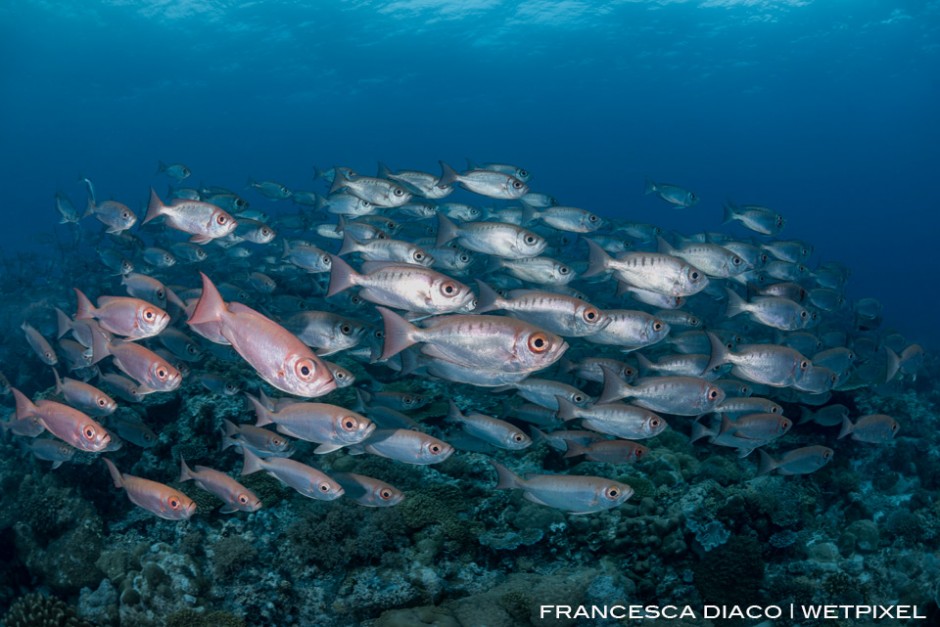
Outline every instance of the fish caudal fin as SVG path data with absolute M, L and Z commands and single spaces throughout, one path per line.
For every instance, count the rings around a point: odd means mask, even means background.
M 200 272 L 202 280 L 202 293 L 188 321 L 189 325 L 196 324 L 201 324 L 213 322 L 218 322 L 226 308 L 224 301 L 219 291 L 210 279 L 204 273 Z
M 124 480 L 122 475 L 113 463 L 108 459 L 102 456 L 102 460 L 103 460 L 107 466 L 113 481 L 116 488 L 124 488 Z
M 181 467 L 181 471 L 180 475 L 179 482 L 183 482 L 194 479 L 195 477 L 192 472 L 192 471 L 186 463 L 182 455 L 181 455 L 180 459 Z
M 589 250 L 589 268 L 580 276 L 587 278 L 601 274 L 607 270 L 611 259 L 607 252 L 597 244 L 588 238 L 583 239 L 587 243 Z
M 145 224 L 158 217 L 164 214 L 166 206 L 160 199 L 154 189 L 151 187 L 150 199 L 147 212 L 145 217 L 141 224 Z
M 776 461 L 767 453 L 761 449 L 758 449 L 758 453 L 760 457 L 758 472 L 758 476 L 766 475 L 773 471 L 778 465 Z
M 710 341 L 711 347 L 711 357 L 709 362 L 702 374 L 709 372 L 728 362 L 729 350 L 720 339 L 713 333 L 709 331 L 706 333 Z
M 379 306 L 377 308 L 383 320 L 385 337 L 380 361 L 384 361 L 416 343 L 414 336 L 418 329 L 402 317 L 386 308 Z
M 242 446 L 244 460 L 243 463 L 243 467 L 241 473 L 242 476 L 254 473 L 262 470 L 261 458 L 259 457 L 250 450 L 248 446 Z
M 506 489 L 523 488 L 523 482 L 521 478 L 504 466 L 493 460 L 489 460 L 490 463 L 497 472 L 498 474 L 498 482 L 495 489 Z
M 442 212 L 438 212 L 437 216 L 438 220 L 438 224 L 436 244 L 437 247 L 441 247 L 452 240 L 458 237 L 459 233 L 458 227 L 449 219 Z
M 330 297 L 347 289 L 356 284 L 355 277 L 361 276 L 351 266 L 339 257 L 335 255 L 330 255 L 331 260 L 329 288 L 326 296 Z
M 73 288 L 76 295 L 77 301 L 76 319 L 90 319 L 94 318 L 95 308 L 94 306 L 85 294 L 77 288 Z
M 727 299 L 727 303 L 725 315 L 729 318 L 736 316 L 746 311 L 747 311 L 747 302 L 739 295 L 731 289 L 726 288 Z

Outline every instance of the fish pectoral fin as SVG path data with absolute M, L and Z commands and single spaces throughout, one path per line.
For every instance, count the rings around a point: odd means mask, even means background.
M 314 450 L 314 453 L 319 455 L 324 454 L 330 453 L 343 448 L 343 445 L 337 444 L 322 444 Z

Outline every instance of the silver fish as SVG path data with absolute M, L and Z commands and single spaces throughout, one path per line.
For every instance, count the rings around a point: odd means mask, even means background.
M 530 501 L 565 511 L 574 515 L 587 514 L 609 509 L 619 506 L 632 496 L 634 492 L 630 486 L 613 480 L 591 476 L 530 474 L 523 478 L 518 476 L 497 462 L 489 460 L 499 476 L 496 489 L 520 489 L 524 491 L 524 497 Z

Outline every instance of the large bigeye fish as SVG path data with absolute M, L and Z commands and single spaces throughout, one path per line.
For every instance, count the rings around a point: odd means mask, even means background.
M 217 342 L 222 338 L 230 343 L 237 353 L 252 366 L 262 379 L 279 390 L 302 397 L 317 397 L 334 390 L 337 385 L 333 375 L 327 364 L 320 359 L 298 338 L 283 327 L 260 313 L 240 303 L 225 303 L 216 287 L 205 274 L 201 273 L 203 288 L 202 294 L 188 322 L 192 326 L 204 327 Z
M 196 509 L 196 504 L 184 494 L 164 484 L 132 475 L 122 474 L 110 460 L 103 458 L 108 467 L 110 473 L 116 487 L 125 489 L 132 503 L 155 514 L 160 517 L 169 520 L 185 520 L 190 518 Z
M 164 204 L 152 188 L 148 210 L 142 225 L 160 216 L 164 216 L 168 226 L 192 235 L 191 242 L 201 244 L 217 238 L 223 237 L 233 232 L 237 225 L 236 220 L 228 213 L 215 205 L 201 201 L 189 200 L 178 200 L 169 205 Z

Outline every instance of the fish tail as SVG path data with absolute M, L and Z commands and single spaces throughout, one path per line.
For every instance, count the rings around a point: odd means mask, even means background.
M 621 399 L 625 397 L 629 392 L 629 386 L 624 382 L 620 378 L 615 372 L 606 365 L 602 365 L 601 368 L 603 375 L 604 384 L 602 393 L 595 404 L 602 404 Z
M 702 422 L 701 417 L 691 424 L 690 443 L 691 444 L 703 438 L 714 437 L 715 433 L 713 429 L 710 428 Z
M 523 204 L 521 222 L 523 226 L 539 218 L 539 214 L 537 209 L 527 204 Z
M 841 439 L 851 434 L 854 430 L 854 426 L 851 422 L 847 417 L 843 416 L 841 429 L 837 439 Z
M 70 331 L 72 327 L 72 322 L 68 315 L 56 306 L 57 324 L 57 339 L 61 339 L 64 335 Z
M 114 482 L 115 488 L 124 488 L 124 483 L 123 476 L 113 463 L 108 458 L 102 457 L 101 459 L 104 461 L 108 468 L 110 474 Z
M 437 186 L 442 188 L 452 184 L 458 180 L 459 174 L 450 166 L 443 161 L 439 161 L 442 170 L 442 174 L 437 183 Z
M 676 250 L 662 235 L 657 235 L 656 239 L 657 241 L 657 248 L 658 252 L 669 255 L 675 256 Z
M 181 467 L 181 471 L 180 475 L 179 482 L 184 482 L 195 478 L 192 471 L 186 463 L 184 458 L 181 454 L 180 459 Z
M 95 201 L 93 197 L 89 196 L 87 201 L 86 210 L 82 216 L 84 218 L 89 216 L 94 215 L 97 209 Z
M 247 446 L 242 446 L 244 459 L 243 466 L 241 473 L 242 476 L 257 472 L 262 469 L 261 460 L 258 456 L 251 452 Z
M 804 424 L 810 422 L 814 420 L 814 416 L 813 412 L 806 407 L 801 406 L 801 416 L 798 424 Z
M 743 298 L 731 289 L 726 288 L 727 299 L 727 303 L 725 315 L 729 318 L 736 316 L 746 311 L 747 302 Z
M 61 379 L 58 374 L 57 370 L 54 368 L 50 368 L 53 370 L 55 381 L 55 394 L 59 395 L 63 393 L 63 388 Z
M 146 216 L 141 223 L 142 225 L 147 223 L 163 214 L 166 206 L 159 198 L 155 190 L 151 187 L 150 199 Z
M 344 187 L 346 187 L 350 179 L 344 169 L 334 167 L 335 174 L 333 180 L 331 187 L 328 193 L 331 194 L 335 193 Z
M 900 358 L 894 350 L 886 346 L 885 349 L 887 358 L 886 367 L 886 374 L 885 383 L 891 381 L 897 374 L 900 368 Z
M 202 293 L 188 321 L 188 324 L 199 324 L 219 321 L 222 313 L 225 309 L 225 304 L 219 291 L 210 279 L 204 273 L 200 272 L 202 280 Z
M 485 313 L 491 311 L 497 310 L 502 308 L 498 301 L 501 300 L 499 294 L 490 286 L 477 278 L 476 282 L 479 290 L 479 295 L 477 304 L 473 311 L 476 313 Z
M 16 407 L 16 419 L 18 420 L 27 418 L 38 415 L 38 407 L 25 395 L 17 389 L 11 386 L 10 389 L 14 396 Z
M 377 178 L 384 178 L 388 179 L 391 174 L 391 170 L 389 169 L 387 165 L 380 161 L 377 168 Z
M 712 332 L 708 331 L 706 333 L 710 341 L 711 347 L 711 357 L 709 363 L 703 371 L 704 374 L 728 362 L 729 351 L 719 338 Z
M 361 242 L 357 240 L 348 232 L 344 230 L 344 235 L 341 247 L 337 255 L 341 256 L 347 254 L 360 251 L 361 249 Z
M 647 178 L 645 182 L 645 194 L 649 194 L 657 192 L 657 186 L 655 182 L 648 178 Z
M 347 289 L 355 285 L 356 278 L 360 276 L 351 266 L 339 257 L 335 255 L 330 255 L 331 259 L 330 279 L 327 297 L 330 297 Z
M 760 459 L 758 470 L 758 476 L 768 474 L 774 470 L 777 466 L 777 462 L 767 453 L 762 449 L 758 449 L 758 452 Z
M 76 319 L 91 319 L 94 317 L 95 307 L 84 293 L 77 288 L 73 288 L 76 295 L 77 301 Z
M 465 418 L 460 409 L 452 399 L 448 399 L 449 406 L 447 418 L 454 421 L 459 422 L 463 421 Z
M 459 234 L 457 226 L 441 212 L 437 212 L 438 224 L 436 244 L 437 247 L 442 247 L 448 242 L 456 238 Z
M 559 407 L 556 414 L 557 418 L 564 421 L 572 420 L 576 418 L 576 406 L 569 400 L 559 395 L 555 396 Z
M 419 330 L 399 315 L 384 307 L 377 307 L 382 317 L 385 334 L 382 353 L 380 359 L 384 361 L 416 343 L 413 335 Z
M 606 271 L 609 266 L 611 258 L 603 248 L 588 238 L 583 239 L 587 243 L 589 250 L 589 267 L 581 276 L 586 278 L 600 274 Z
M 110 348 L 111 338 L 105 331 L 97 327 L 92 327 L 92 365 L 96 364 L 107 356 L 111 354 Z
M 498 481 L 496 489 L 504 489 L 523 488 L 523 480 L 517 475 L 504 466 L 493 460 L 489 460 L 490 463 L 498 473 Z
M 576 442 L 569 440 L 567 443 L 567 449 L 564 455 L 564 458 L 570 458 L 588 454 L 588 448 Z
M 731 201 L 727 201 L 723 206 L 723 225 L 733 221 L 737 219 L 736 207 Z
M 646 357 L 638 352 L 633 355 L 635 356 L 638 364 L 637 371 L 639 377 L 646 377 L 654 368 L 654 364 Z
M 255 426 L 261 427 L 262 426 L 274 423 L 273 414 L 271 410 L 270 411 L 261 400 L 247 393 L 245 395 L 252 405 L 255 412 L 256 418 Z

